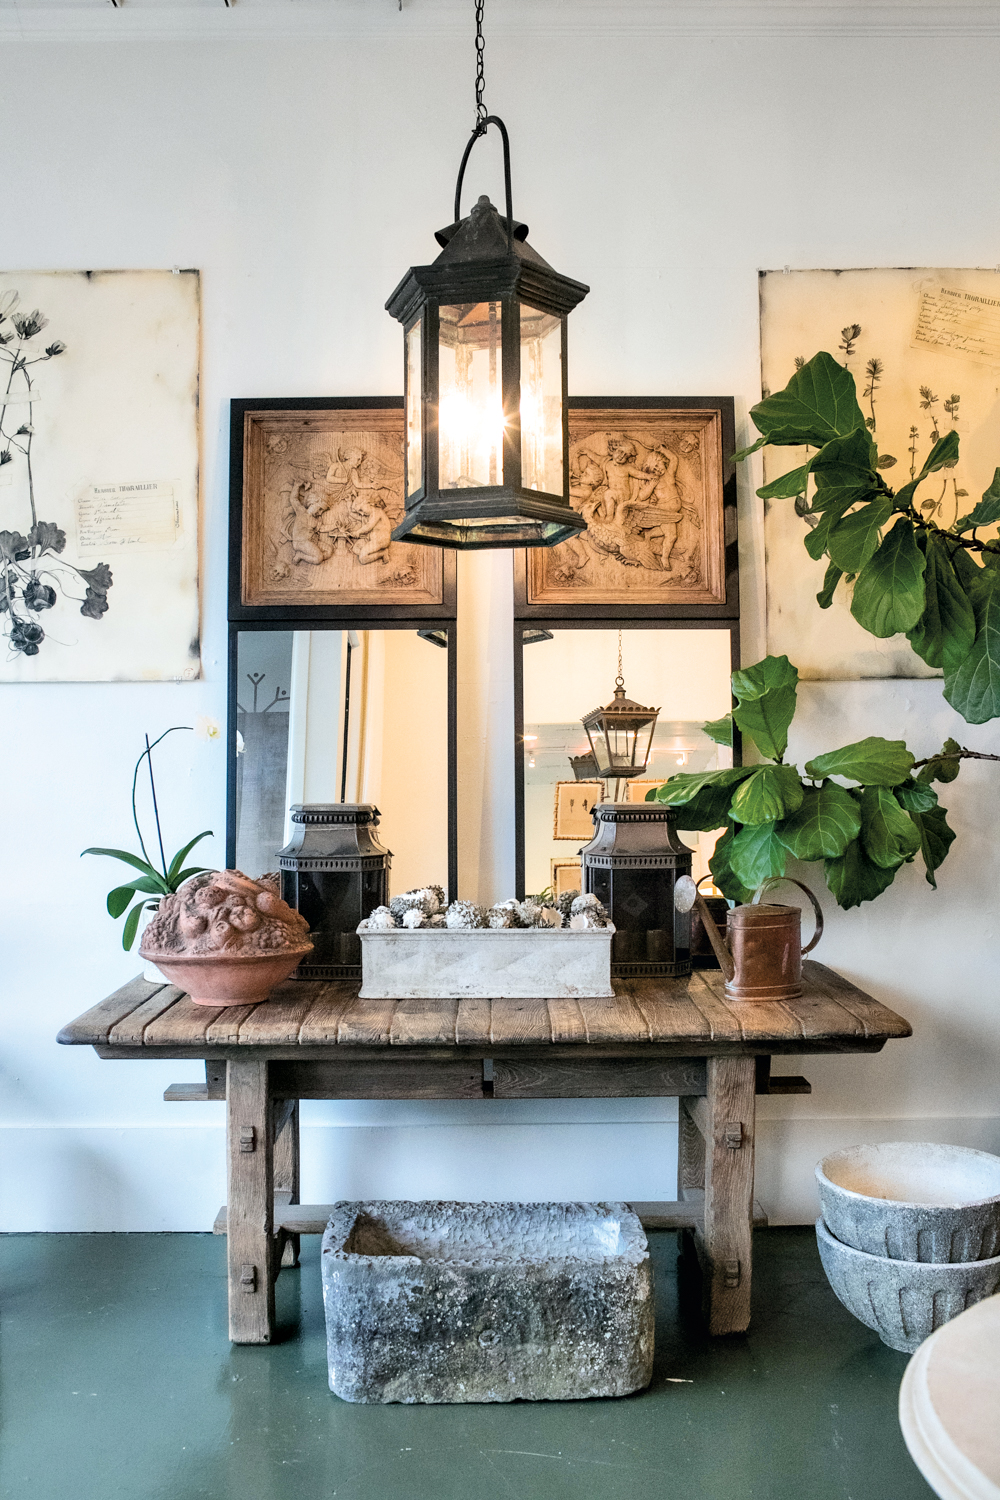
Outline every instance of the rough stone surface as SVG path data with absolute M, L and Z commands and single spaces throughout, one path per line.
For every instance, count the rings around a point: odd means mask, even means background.
M 861 1322 L 878 1333 L 885 1345 L 903 1352 L 913 1352 L 930 1334 L 972 1305 L 996 1293 L 1000 1285 L 1000 1257 L 965 1263 L 931 1263 L 894 1260 L 864 1253 L 838 1241 L 820 1218 L 815 1224 L 822 1267 L 838 1299 Z
M 377 930 L 374 913 L 367 926 L 359 926 L 362 946 L 362 998 L 514 998 L 613 997 L 610 972 L 612 926 L 577 932 L 549 928 L 515 929 L 427 928 L 415 931 L 401 929 Z
M 1000 1253 L 1000 1157 L 971 1149 L 928 1143 L 890 1143 L 855 1147 L 829 1155 L 815 1170 L 824 1220 L 835 1237 L 843 1243 L 868 1254 L 901 1261 L 958 1263 L 988 1259 Z
M 637 1217 L 622 1203 L 511 1204 L 408 1202 L 337 1203 L 323 1240 L 322 1257 L 330 1390 L 347 1401 L 374 1403 L 500 1402 L 622 1396 L 647 1386 L 652 1374 L 654 1313 L 652 1276 L 646 1239 Z

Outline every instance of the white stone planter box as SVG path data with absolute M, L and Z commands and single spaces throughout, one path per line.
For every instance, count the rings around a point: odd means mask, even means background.
M 516 1400 L 564 1400 L 624 1396 L 647 1385 L 652 1374 L 654 1325 L 653 1284 L 646 1238 L 637 1216 L 623 1203 L 534 1203 L 347 1202 L 336 1204 L 321 1246 L 330 1389 L 343 1399 L 355 1402 L 506 1402 Z
M 610 979 L 611 939 L 615 929 L 610 923 L 606 928 L 583 931 L 523 929 L 429 929 L 362 932 L 362 998 L 518 998 L 613 997 Z

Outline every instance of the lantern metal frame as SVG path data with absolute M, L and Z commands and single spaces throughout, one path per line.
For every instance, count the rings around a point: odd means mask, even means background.
M 626 697 L 620 670 L 616 681 L 614 697 L 610 704 L 595 709 L 582 717 L 581 722 L 587 735 L 600 778 L 615 781 L 629 780 L 644 773 L 647 766 L 660 710 L 641 705 Z M 629 734 L 633 736 L 631 761 L 624 763 L 617 762 L 611 749 L 611 734 Z M 641 764 L 638 759 L 640 734 L 648 728 Z M 602 757 L 601 748 L 608 751 L 607 757 Z
M 567 316 L 589 292 L 588 286 L 554 271 L 527 242 L 528 226 L 513 219 L 508 132 L 498 116 L 483 114 L 477 122 L 462 159 L 456 187 L 453 223 L 435 234 L 443 251 L 432 264 L 410 268 L 386 303 L 386 310 L 404 326 L 405 411 L 410 412 L 410 369 L 406 352 L 411 331 L 420 322 L 420 475 L 411 475 L 408 441 L 405 516 L 392 532 L 393 539 L 461 549 L 510 548 L 554 545 L 586 528 L 584 519 L 570 506 L 567 353 Z M 484 303 L 500 304 L 500 378 L 503 415 L 502 482 L 441 490 L 439 440 L 440 366 L 440 307 Z M 521 305 L 560 319 L 562 486 L 559 494 L 524 487 L 521 420 Z M 461 217 L 461 194 L 465 170 L 473 146 L 491 124 L 499 129 L 503 143 L 506 217 L 502 217 L 487 197 L 481 197 L 466 219 Z

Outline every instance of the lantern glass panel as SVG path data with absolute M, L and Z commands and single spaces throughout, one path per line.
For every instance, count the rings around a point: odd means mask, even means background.
M 520 308 L 520 402 L 522 477 L 523 487 L 557 495 L 563 494 L 562 319 L 521 303 Z
M 422 486 L 422 320 L 417 319 L 406 335 L 406 456 L 407 496 L 412 496 Z
M 502 485 L 504 419 L 502 375 L 501 302 L 491 301 L 474 304 L 444 305 L 439 309 L 439 490 Z

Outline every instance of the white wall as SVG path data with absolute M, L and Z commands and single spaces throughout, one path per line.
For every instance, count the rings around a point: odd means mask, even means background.
M 96 11 L 2 7 L 3 263 L 10 268 L 199 266 L 204 278 L 204 681 L 191 685 L 3 687 L 2 704 L 3 1223 L 7 1228 L 206 1228 L 223 1197 L 221 1106 L 163 1105 L 160 1090 L 194 1065 L 110 1063 L 53 1043 L 58 1026 L 135 972 L 102 908 L 112 869 L 77 854 L 88 843 L 129 844 L 128 777 L 143 732 L 223 711 L 228 397 L 394 392 L 401 388 L 401 338 L 381 306 L 406 266 L 434 256 L 433 230 L 450 219 L 453 178 L 472 117 L 470 6 L 464 0 L 348 1 L 324 7 Z M 515 208 L 544 257 L 594 288 L 571 322 L 571 388 L 580 393 L 736 393 L 740 427 L 759 392 L 756 271 L 759 266 L 994 265 L 1000 257 L 1000 208 L 990 174 L 1000 143 L 994 97 L 1000 50 L 995 7 L 600 4 L 491 0 L 487 98 L 512 130 Z M 913 867 L 872 907 L 831 917 L 821 956 L 913 1020 L 916 1035 L 875 1057 L 810 1060 L 813 1096 L 764 1103 L 758 1196 L 779 1220 L 811 1214 L 810 1165 L 828 1145 L 904 1135 L 999 1147 L 996 770 L 967 768 L 945 797 L 960 837 L 933 893 Z M 671 1106 L 653 1101 L 492 1106 L 487 1127 L 479 1105 L 315 1105 L 307 1112 L 305 1192 L 319 1198 L 379 1191 L 470 1196 L 672 1196 Z M 510 765 L 509 558 L 463 558 L 460 591 L 470 619 L 462 643 L 464 884 L 489 898 L 513 886 Z M 806 685 L 794 745 L 800 756 L 867 733 L 905 734 L 920 754 L 952 732 L 968 745 L 997 749 L 997 728 L 962 726 L 930 682 Z M 176 734 L 161 775 L 174 835 L 224 824 L 223 756 Z M 740 480 L 748 661 L 761 654 L 759 509 L 746 475 Z M 474 157 L 467 191 L 500 192 L 493 142 Z

